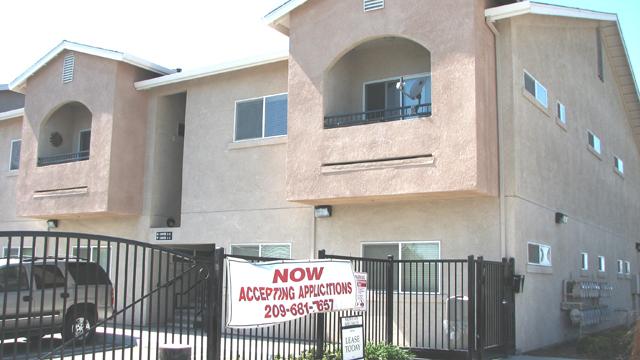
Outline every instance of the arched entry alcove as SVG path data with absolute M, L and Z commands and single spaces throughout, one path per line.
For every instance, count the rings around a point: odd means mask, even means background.
M 79 102 L 70 102 L 63 105 L 53 112 L 43 123 L 40 128 L 38 144 L 38 166 L 45 166 L 77 161 L 87 160 L 90 156 L 92 113 L 86 106 Z

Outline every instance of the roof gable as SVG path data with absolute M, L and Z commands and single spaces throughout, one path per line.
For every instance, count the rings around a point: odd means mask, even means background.
M 66 50 L 92 55 L 117 61 L 121 61 L 146 70 L 162 75 L 170 74 L 175 72 L 175 70 L 169 69 L 134 56 L 120 52 L 67 41 L 65 40 L 45 55 L 9 84 L 8 87 L 10 90 L 19 92 L 23 91 L 26 84 L 27 79 L 33 75 L 62 52 Z

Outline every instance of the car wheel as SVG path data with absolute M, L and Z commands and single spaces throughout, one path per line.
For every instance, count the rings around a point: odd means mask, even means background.
M 94 316 L 83 309 L 75 309 L 67 318 L 65 322 L 64 336 L 65 340 L 74 339 L 86 342 L 92 338 L 95 332 L 95 329 L 91 329 L 95 324 Z

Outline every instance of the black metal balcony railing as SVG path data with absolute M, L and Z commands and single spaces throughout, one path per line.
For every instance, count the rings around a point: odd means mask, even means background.
M 56 155 L 43 157 L 39 157 L 37 165 L 40 166 L 45 166 L 66 163 L 79 161 L 88 160 L 90 156 L 90 151 L 81 151 L 75 153 Z
M 331 116 L 326 116 L 324 119 L 324 128 L 327 129 L 360 125 L 408 119 L 418 117 L 430 116 L 432 112 L 432 104 L 424 104 L 407 106 L 396 108 L 369 111 Z

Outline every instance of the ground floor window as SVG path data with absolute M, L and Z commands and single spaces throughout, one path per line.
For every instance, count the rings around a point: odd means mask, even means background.
M 21 256 L 27 258 L 31 258 L 33 255 L 33 251 L 32 247 L 22 246 L 22 252 L 19 246 L 13 246 L 9 249 L 6 245 L 3 249 L 3 250 L 2 254 L 4 258 L 8 257 L 12 257 L 16 258 Z
M 551 247 L 548 245 L 539 244 L 535 243 L 528 243 L 528 262 L 529 264 L 545 266 L 551 266 Z
M 239 244 L 237 245 L 231 245 L 231 255 L 245 256 L 262 257 L 284 259 L 291 259 L 291 244 Z
M 362 254 L 364 258 L 383 259 L 387 259 L 388 255 L 392 255 L 397 260 L 407 260 L 407 262 L 395 263 L 394 273 L 398 275 L 394 277 L 394 290 L 402 292 L 430 292 L 435 293 L 439 292 L 440 267 L 438 263 L 430 260 L 440 260 L 440 242 L 428 242 L 404 242 L 382 243 L 364 243 L 362 246 Z M 375 276 L 383 276 L 378 269 L 364 269 L 370 276 L 369 282 L 370 288 L 378 290 L 383 290 L 384 285 L 382 281 L 376 281 Z
M 72 249 L 72 256 L 77 257 L 81 259 L 87 260 L 94 263 L 98 263 L 106 272 L 110 273 L 111 254 L 110 247 L 104 246 L 90 245 L 92 246 L 79 246 L 81 247 L 74 246 Z

